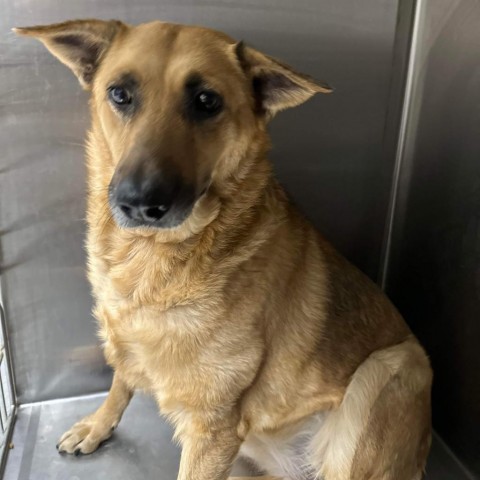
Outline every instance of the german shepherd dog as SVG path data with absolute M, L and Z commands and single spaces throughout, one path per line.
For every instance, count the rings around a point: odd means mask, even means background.
M 88 269 L 106 360 L 114 369 L 113 383 L 105 401 L 97 411 L 74 425 L 59 441 L 59 452 L 88 455 L 113 433 L 136 388 L 151 393 L 174 428 L 182 449 L 178 480 L 226 480 L 237 455 L 247 457 L 268 478 L 295 480 L 420 480 L 431 442 L 430 396 L 432 375 L 426 354 L 394 307 L 375 284 L 338 254 L 294 208 L 275 179 L 267 155 L 270 146 L 266 125 L 278 111 L 303 103 L 317 92 L 328 93 L 331 89 L 224 34 L 204 28 L 159 22 L 131 26 L 118 21 L 81 20 L 14 30 L 19 34 L 36 38 L 75 73 L 83 87 L 90 90 L 92 125 L 88 135 Z

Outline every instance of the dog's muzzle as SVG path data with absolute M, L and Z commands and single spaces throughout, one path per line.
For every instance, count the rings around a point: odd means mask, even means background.
M 172 228 L 177 226 L 185 220 L 191 211 L 195 200 L 194 188 L 185 184 L 177 177 L 158 173 L 155 175 L 143 176 L 139 174 L 132 174 L 119 179 L 117 175 L 112 179 L 109 190 L 109 200 L 114 219 L 121 227 L 132 228 L 137 227 Z

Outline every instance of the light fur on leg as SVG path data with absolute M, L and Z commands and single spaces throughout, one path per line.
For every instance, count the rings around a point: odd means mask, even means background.
M 229 477 L 229 479 L 227 480 L 256 480 L 254 479 L 261 480 L 282 480 L 277 477 L 267 476 L 262 476 L 258 477 Z
M 390 467 L 385 468 L 385 474 L 380 476 L 363 476 L 358 472 L 369 470 L 364 465 L 375 460 L 364 455 L 363 464 L 356 460 L 360 449 L 366 449 L 376 442 L 376 438 L 364 438 L 370 420 L 380 407 L 384 409 L 398 409 L 400 416 L 405 404 L 400 402 L 387 405 L 379 405 L 375 403 L 383 391 L 391 383 L 395 385 L 394 379 L 401 378 L 403 382 L 402 389 L 392 393 L 408 400 L 415 399 L 417 394 L 430 391 L 431 374 L 427 359 L 422 349 L 415 340 L 408 340 L 398 345 L 375 352 L 368 357 L 355 372 L 348 387 L 340 407 L 327 417 L 324 424 L 311 443 L 311 454 L 312 462 L 318 470 L 320 478 L 327 480 L 352 480 L 362 478 L 385 480 L 393 478 L 388 472 Z M 383 425 L 384 431 L 388 431 L 384 440 L 389 445 L 389 437 L 395 435 L 395 426 Z M 383 451 L 384 458 L 378 459 L 380 463 L 394 457 L 394 452 Z M 415 477 L 404 478 L 406 480 L 419 479 L 417 471 Z M 412 425 L 412 430 L 416 430 L 417 425 Z M 424 423 L 429 424 L 429 417 Z M 399 450 L 403 447 L 398 445 Z

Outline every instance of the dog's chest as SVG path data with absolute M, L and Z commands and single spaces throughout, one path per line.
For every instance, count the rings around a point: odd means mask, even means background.
M 104 348 L 106 359 L 132 386 L 150 391 L 168 387 L 172 376 L 177 374 L 188 365 L 190 369 L 194 368 L 193 358 L 200 354 L 195 345 L 194 332 L 200 313 L 195 307 L 177 307 L 165 312 L 158 311 L 153 307 L 147 307 L 136 309 L 109 308 L 109 306 L 101 306 L 97 309 L 100 325 L 100 334 L 104 341 Z
M 106 361 L 134 388 L 141 388 L 153 394 L 164 412 L 173 416 L 181 409 L 210 407 L 214 404 L 227 403 L 251 382 L 261 358 L 261 339 L 254 326 L 260 303 L 253 301 L 232 313 L 231 296 L 225 295 L 224 286 L 225 275 L 221 275 L 219 265 L 212 276 L 209 256 L 203 258 L 183 257 L 184 261 L 170 262 L 166 256 L 147 240 L 117 246 L 107 245 L 91 234 L 89 241 L 90 278 L 96 298 L 96 316 L 100 325 L 100 335 L 104 342 Z
M 216 297 L 217 310 L 209 308 L 208 303 L 215 289 L 208 281 L 199 282 L 197 276 L 202 269 L 197 267 L 195 275 L 190 272 L 190 264 L 186 261 L 173 261 L 171 255 L 164 251 L 166 247 L 157 247 L 148 239 L 135 239 L 130 242 L 122 241 L 112 245 L 114 238 L 109 237 L 109 246 L 103 248 L 105 241 L 104 236 L 96 236 L 91 232 L 89 242 L 89 274 L 96 300 L 95 313 L 100 325 L 100 336 L 104 342 L 104 352 L 108 363 L 113 366 L 132 387 L 144 389 L 153 392 L 185 389 L 181 383 L 184 369 L 194 379 L 199 359 L 202 355 L 201 338 L 208 334 L 208 324 L 218 315 L 219 297 Z
M 235 333 L 220 327 L 225 309 L 216 308 L 210 304 L 175 307 L 166 312 L 156 312 L 155 307 L 143 307 L 124 316 L 121 311 L 103 307 L 96 313 L 100 320 L 106 359 L 132 388 L 140 388 L 154 395 L 162 412 L 177 420 L 179 411 L 204 410 L 227 404 L 251 383 L 261 358 L 261 345 L 250 329 L 238 329 Z

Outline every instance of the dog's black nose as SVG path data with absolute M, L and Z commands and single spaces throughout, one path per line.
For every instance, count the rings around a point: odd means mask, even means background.
M 120 181 L 114 190 L 113 197 L 113 202 L 123 213 L 128 218 L 144 224 L 153 224 L 162 218 L 170 209 L 178 193 L 178 183 L 171 179 L 162 178 L 161 177 L 142 179 L 137 176 L 127 176 Z

